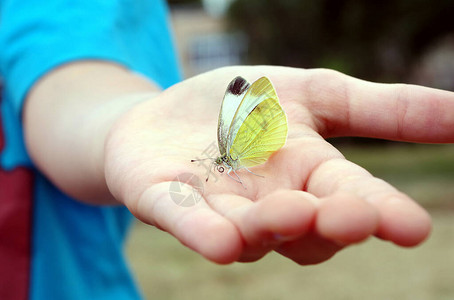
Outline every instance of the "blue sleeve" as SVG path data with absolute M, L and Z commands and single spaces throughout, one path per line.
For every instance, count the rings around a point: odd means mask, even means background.
M 156 0 L 81 0 L 73 1 L 51 0 L 0 0 L 0 72 L 3 78 L 6 95 L 12 103 L 17 114 L 19 114 L 25 96 L 36 80 L 51 69 L 67 62 L 84 59 L 98 59 L 112 61 L 123 65 L 150 78 L 165 88 L 181 80 L 168 26 L 167 11 L 164 1 Z

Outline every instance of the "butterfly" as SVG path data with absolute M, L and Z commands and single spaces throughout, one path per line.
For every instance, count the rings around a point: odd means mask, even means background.
M 227 169 L 227 175 L 244 186 L 242 181 L 236 171 L 243 168 L 260 177 L 247 168 L 265 163 L 271 155 L 282 147 L 286 141 L 288 129 L 286 114 L 280 105 L 276 92 L 270 80 L 266 77 L 262 77 L 251 84 L 239 76 L 232 80 L 228 86 L 222 103 L 218 121 L 217 139 L 220 155 L 213 162 L 215 169 L 221 173 Z M 235 174 L 237 178 L 231 177 L 231 171 Z

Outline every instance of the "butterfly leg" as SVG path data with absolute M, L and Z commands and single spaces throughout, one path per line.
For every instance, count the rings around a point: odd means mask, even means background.
M 227 171 L 227 175 L 232 179 L 239 183 L 246 189 L 246 188 L 243 183 L 241 179 L 237 173 L 236 172 L 232 167 L 229 167 L 229 170 Z M 232 172 L 233 170 L 233 172 L 236 176 L 237 178 L 232 177 L 230 174 Z
M 244 167 L 247 171 L 255 175 L 260 177 L 265 178 L 265 176 L 258 174 L 255 173 L 250 170 L 246 167 Z
M 233 168 L 229 167 L 228 172 L 227 170 L 227 175 L 232 179 L 239 183 L 243 183 L 242 182 L 240 178 Z M 232 177 L 232 176 L 229 174 L 233 171 L 237 178 Z

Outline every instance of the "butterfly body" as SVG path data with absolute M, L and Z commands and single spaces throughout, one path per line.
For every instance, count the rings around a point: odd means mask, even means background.
M 238 159 L 234 159 L 230 156 L 226 154 L 222 154 L 224 155 L 218 157 L 214 162 L 217 166 L 225 166 L 231 168 L 235 170 L 239 168 L 240 166 L 239 161 Z

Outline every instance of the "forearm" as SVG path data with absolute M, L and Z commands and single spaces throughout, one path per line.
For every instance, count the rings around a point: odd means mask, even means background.
M 136 103 L 149 98 L 160 90 L 153 83 L 117 65 L 98 61 L 85 61 L 66 65 L 54 70 L 45 76 L 33 87 L 26 100 L 23 118 L 26 143 L 30 155 L 37 166 L 50 180 L 66 193 L 80 200 L 95 204 L 100 203 L 110 203 L 115 201 L 109 192 L 105 182 L 104 169 L 104 142 L 111 126 L 120 115 Z

